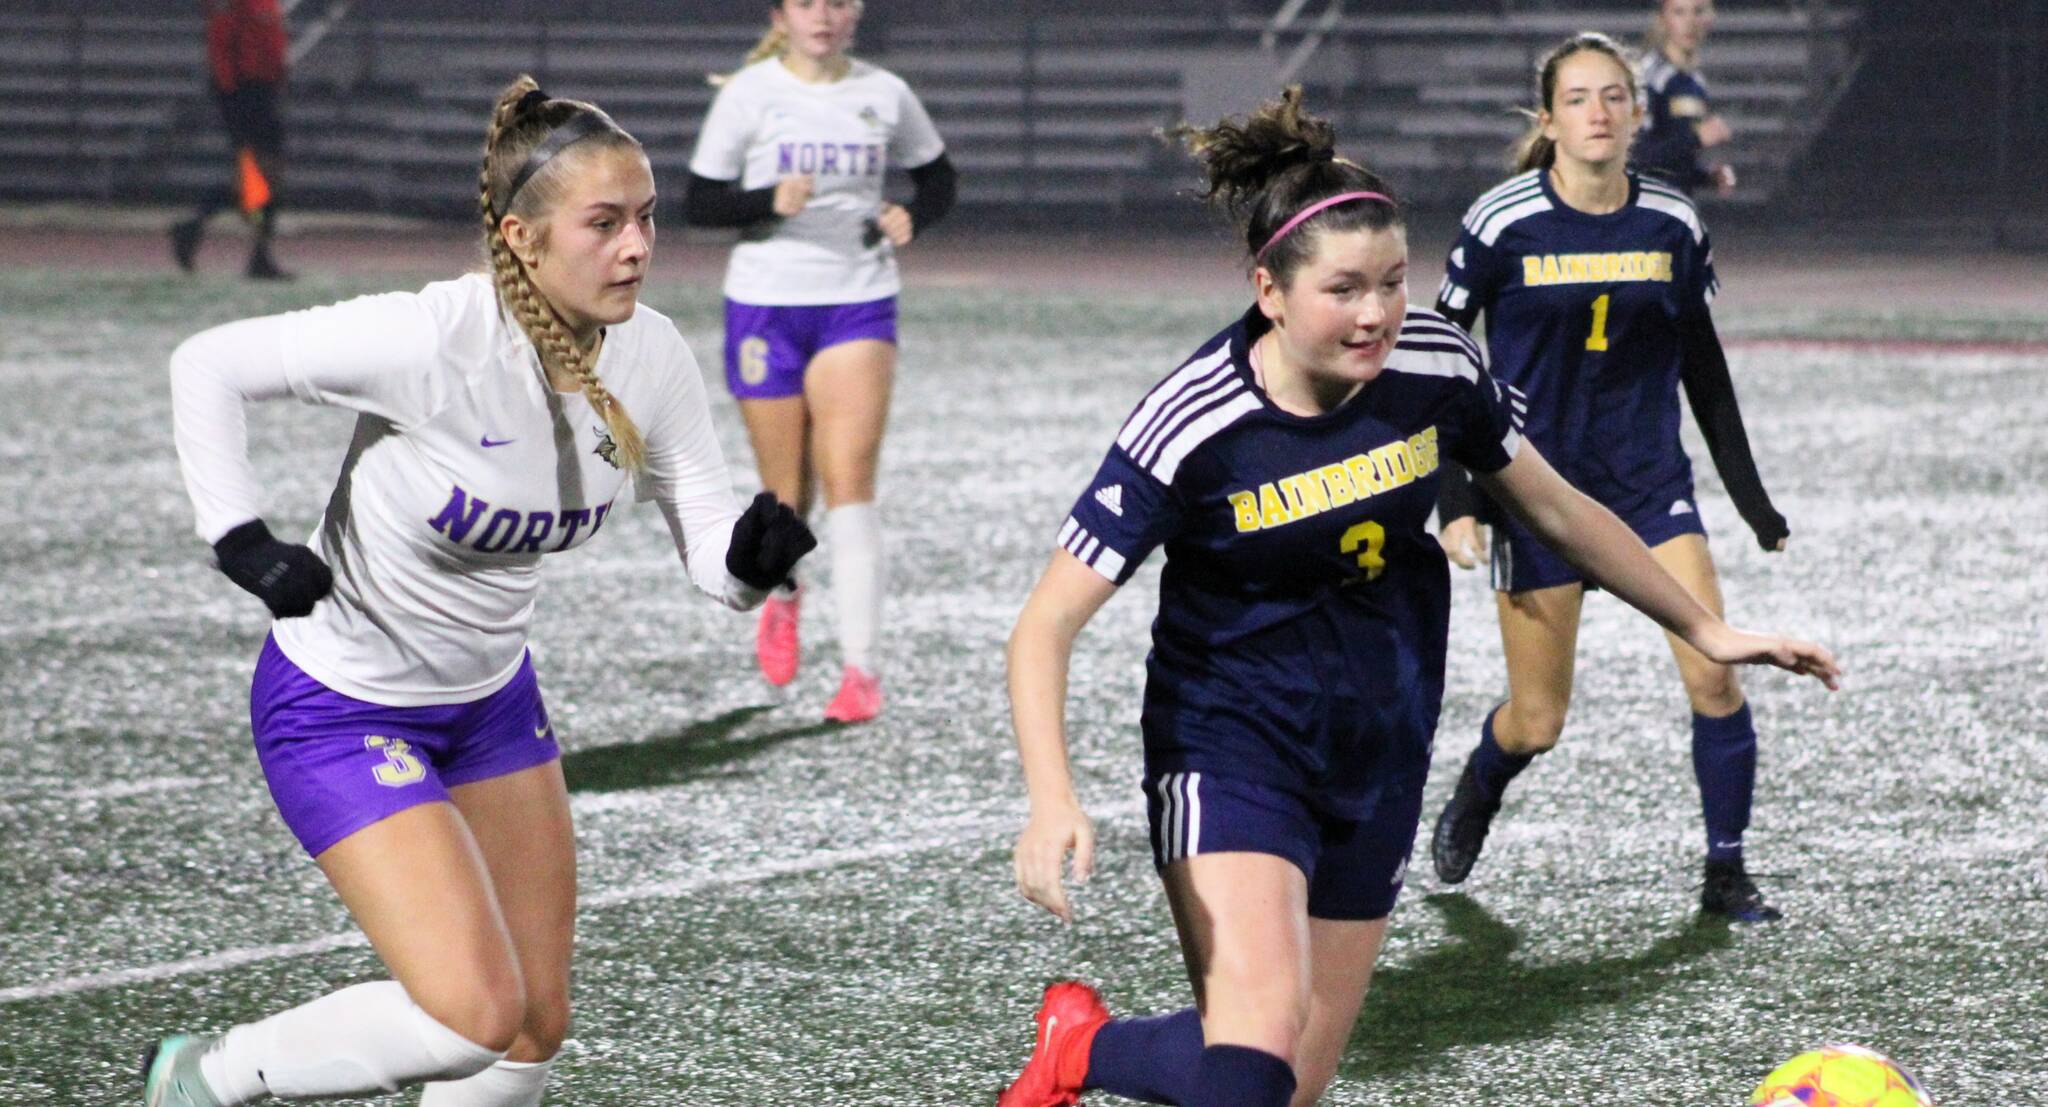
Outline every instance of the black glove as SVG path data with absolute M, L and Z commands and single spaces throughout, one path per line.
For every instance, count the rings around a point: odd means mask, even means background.
M 765 591 L 787 582 L 797 562 L 817 545 L 816 537 L 791 507 L 778 501 L 772 492 L 764 491 L 759 493 L 734 525 L 726 557 L 726 566 L 732 576 L 755 589 Z
M 316 603 L 331 592 L 333 580 L 330 569 L 309 547 L 277 541 L 260 518 L 237 526 L 213 544 L 218 567 L 233 583 L 261 599 L 276 618 L 302 617 L 310 613 Z

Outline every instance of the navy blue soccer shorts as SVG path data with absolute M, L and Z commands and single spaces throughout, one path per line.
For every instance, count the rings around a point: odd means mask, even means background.
M 1576 583 L 1586 583 L 1581 573 L 1528 530 L 1503 512 L 1501 520 L 1494 526 L 1492 541 L 1491 578 L 1495 591 L 1518 593 Z M 1648 546 L 1654 547 L 1684 534 L 1706 534 L 1692 485 L 1688 482 L 1647 500 L 1642 508 L 1616 514 Z
M 1339 819 L 1315 810 L 1306 799 L 1281 789 L 1201 772 L 1177 772 L 1146 776 L 1144 783 L 1155 864 L 1161 869 L 1188 856 L 1228 852 L 1255 852 L 1278 856 L 1301 868 L 1309 883 L 1308 908 L 1310 917 L 1335 920 L 1372 920 L 1388 916 L 1402 888 L 1421 813 L 1422 782 L 1386 785 L 1371 812 L 1363 819 Z

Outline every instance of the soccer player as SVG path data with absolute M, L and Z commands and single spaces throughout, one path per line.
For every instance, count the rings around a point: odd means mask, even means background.
M 145 1081 L 149 1107 L 198 1107 L 375 1093 L 425 1081 L 425 1107 L 533 1107 L 566 1029 L 576 867 L 560 753 L 525 645 L 543 556 L 583 546 L 598 534 L 629 481 L 661 507 L 690 580 L 723 604 L 747 609 L 784 579 L 813 540 L 799 517 L 765 492 L 742 514 L 733 500 L 696 361 L 669 320 L 636 303 L 653 244 L 654 182 L 640 145 L 592 105 L 549 97 L 523 77 L 499 97 L 488 133 L 480 191 L 490 273 L 211 329 L 182 343 L 170 361 L 177 444 L 199 526 L 228 578 L 261 598 L 277 618 L 257 664 L 250 705 L 257 754 L 282 817 L 328 878 L 391 974 L 212 1036 L 172 1035 L 153 1050 Z M 273 539 L 260 517 L 259 483 L 246 455 L 244 405 L 289 397 L 359 413 L 341 478 L 310 548 Z
M 1612 39 L 1587 33 L 1550 51 L 1539 68 L 1537 119 L 1517 154 L 1521 172 L 1473 203 L 1450 255 L 1437 309 L 1464 327 L 1484 311 L 1492 367 L 1526 412 L 1526 433 L 1567 479 L 1621 518 L 1665 569 L 1717 616 L 1723 603 L 1680 434 L 1679 389 L 1682 383 L 1713 458 L 1739 513 L 1765 550 L 1783 550 L 1789 532 L 1758 477 L 1709 307 L 1717 287 L 1709 237 L 1694 204 L 1670 185 L 1625 168 L 1638 111 L 1633 73 Z M 1467 879 L 1510 780 L 1559 741 L 1569 703 L 1586 573 L 1555 540 L 1505 512 L 1488 489 L 1475 499 L 1461 480 L 1447 479 L 1442 538 L 1454 561 L 1469 569 L 1482 557 L 1479 522 L 1496 524 L 1491 567 L 1509 684 L 1508 700 L 1486 716 L 1478 743 L 1432 836 L 1432 857 L 1440 879 L 1454 884 Z M 1778 918 L 1745 871 L 1742 838 L 1750 816 L 1757 757 L 1751 714 L 1730 664 L 1673 635 L 1669 640 L 1693 710 L 1693 758 L 1708 832 L 1702 910 L 1740 921 Z
M 210 84 L 236 160 L 236 182 L 206 192 L 193 216 L 173 225 L 169 232 L 174 259 L 182 270 L 192 271 L 207 221 L 220 210 L 239 207 L 255 226 L 255 237 L 245 271 L 252 280 L 288 280 L 293 275 L 276 265 L 271 249 L 282 182 L 284 150 L 284 126 L 280 104 L 288 68 L 287 39 L 283 15 L 276 0 L 204 0 Z
M 1730 142 L 1734 133 L 1724 119 L 1712 111 L 1704 76 L 1699 72 L 1699 50 L 1714 22 L 1714 0 L 1660 0 L 1648 34 L 1648 50 L 1643 62 L 1643 83 L 1647 109 L 1633 155 L 1637 169 L 1657 176 L 1688 194 L 1709 183 L 1724 197 L 1738 185 L 1734 168 L 1726 163 L 1705 164 L 1703 151 Z
M 841 685 L 824 712 L 828 720 L 853 723 L 875 717 L 883 704 L 876 647 L 884 589 L 883 539 L 875 501 L 875 477 L 896 362 L 898 272 L 894 254 L 945 216 L 955 200 L 956 176 L 927 112 L 901 78 L 847 54 L 862 12 L 860 0 L 780 0 L 770 5 L 771 28 L 740 71 L 725 79 L 699 135 L 684 212 L 692 224 L 742 228 L 724 279 L 726 379 L 741 408 L 764 487 L 808 514 L 814 479 L 822 480 L 843 673 Z M 793 581 L 765 602 L 757 632 L 757 658 L 764 677 L 778 687 L 795 679 L 799 657 L 799 590 Z M 883 200 L 884 173 L 891 163 L 908 166 L 916 194 L 905 206 Z
M 1059 533 L 1059 546 L 1019 617 L 1009 644 L 1009 685 L 1031 815 L 1015 847 L 1015 878 L 1025 898 L 1070 921 L 1061 869 L 1070 850 L 1077 879 L 1090 871 L 1096 836 L 1072 789 L 1063 707 L 1073 642 L 1086 623 L 1156 546 L 1167 550 L 1141 717 L 1151 838 L 1195 994 L 1194 1007 L 1155 1018 L 1113 1020 L 1089 986 L 1065 981 L 1046 989 L 1035 1052 L 999 1107 L 1071 1105 L 1085 1089 L 1192 1107 L 1270 1107 L 1314 1103 L 1334 1073 L 1368 983 L 1408 863 L 1443 688 L 1449 593 L 1443 550 L 1426 529 L 1444 463 L 1454 460 L 1588 574 L 1709 655 L 1728 663 L 1768 662 L 1833 683 L 1837 671 L 1827 651 L 1811 643 L 1735 631 L 1690 596 L 1611 513 L 1568 485 L 1522 437 L 1517 401 L 1490 376 L 1466 332 L 1433 311 L 1407 309 L 1404 209 L 1375 174 L 1335 156 L 1332 127 L 1302 112 L 1297 87 L 1246 119 L 1183 132 L 1207 173 L 1210 196 L 1236 215 L 1252 264 L 1256 304 L 1208 341 L 1140 401 Z

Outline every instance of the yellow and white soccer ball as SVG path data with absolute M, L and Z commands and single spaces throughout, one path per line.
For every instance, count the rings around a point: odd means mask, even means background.
M 1934 1107 L 1932 1102 L 1912 1077 L 1885 1056 L 1856 1044 L 1835 1044 L 1797 1055 L 1768 1075 L 1749 1100 L 1753 1107 Z

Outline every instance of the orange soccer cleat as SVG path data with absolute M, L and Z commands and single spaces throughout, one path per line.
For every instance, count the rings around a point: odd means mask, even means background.
M 799 634 L 799 613 L 800 595 L 793 595 L 787 600 L 771 594 L 763 603 L 757 633 L 757 660 L 762 673 L 771 684 L 779 687 L 789 684 L 797 674 L 800 653 Z
M 998 1096 L 997 1107 L 1068 1107 L 1078 1103 L 1089 1065 L 1090 1050 L 1096 1033 L 1111 1017 L 1093 987 L 1075 980 L 1048 985 L 1036 1017 L 1038 1036 L 1034 1051 L 1019 1077 Z

